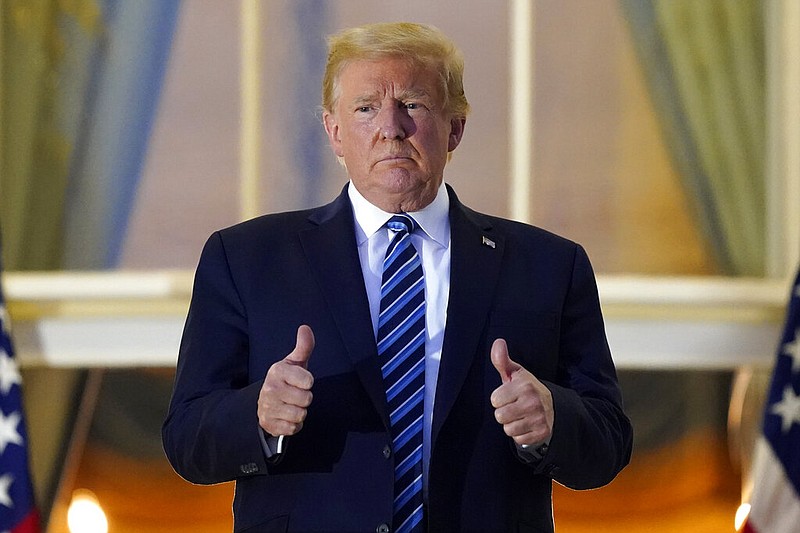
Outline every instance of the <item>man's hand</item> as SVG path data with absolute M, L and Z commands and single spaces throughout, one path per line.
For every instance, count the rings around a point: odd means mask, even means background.
M 311 388 L 314 380 L 313 376 L 307 369 L 307 364 L 315 345 L 314 333 L 308 325 L 301 325 L 298 329 L 295 349 L 282 360 L 272 365 L 268 371 L 259 395 L 257 412 L 260 427 L 273 436 L 287 436 L 296 434 L 302 427 L 312 400 Z
M 491 394 L 491 403 L 495 410 L 495 418 L 502 425 L 505 432 L 519 445 L 528 445 L 537 444 L 549 439 L 552 433 L 554 417 L 552 394 L 536 377 L 510 358 L 507 345 L 504 339 L 495 339 L 491 349 L 491 361 L 501 377 L 503 383 Z

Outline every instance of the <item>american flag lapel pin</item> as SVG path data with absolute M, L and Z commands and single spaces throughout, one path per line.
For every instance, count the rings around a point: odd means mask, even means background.
M 491 248 L 494 249 L 496 248 L 496 243 L 492 240 L 485 236 L 482 236 L 482 244 Z

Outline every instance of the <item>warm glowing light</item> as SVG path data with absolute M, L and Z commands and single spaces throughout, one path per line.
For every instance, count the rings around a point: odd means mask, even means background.
M 739 531 L 742 527 L 750 512 L 751 506 L 749 503 L 742 503 L 739 507 L 736 512 L 735 519 L 735 531 Z
M 74 492 L 67 514 L 67 521 L 70 533 L 108 533 L 108 522 L 105 514 L 96 497 L 92 492 L 85 489 L 79 489 Z

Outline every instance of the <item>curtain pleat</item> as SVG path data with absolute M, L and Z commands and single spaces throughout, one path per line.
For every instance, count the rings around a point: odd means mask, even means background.
M 119 260 L 142 169 L 171 45 L 179 4 L 178 0 L 103 0 L 104 31 L 96 39 L 90 58 L 92 70 L 83 92 L 83 112 L 79 134 L 72 156 L 65 201 L 64 234 L 64 267 L 72 269 L 92 269 L 113 268 Z
M 763 17 L 761 3 L 755 0 L 730 1 L 726 0 L 621 0 L 663 125 L 666 139 L 702 228 L 722 270 L 728 274 L 759 276 L 764 269 L 766 215 L 764 178 L 765 134 L 764 116 L 765 102 L 764 74 Z
M 180 0 L 0 0 L 0 209 L 4 260 L 7 270 L 57 270 L 65 268 L 113 268 L 118 260 L 145 157 L 179 7 Z M 82 370 L 39 368 L 25 368 L 25 402 L 29 417 L 33 475 L 45 523 L 64 467 L 62 461 L 83 390 Z
M 2 222 L 5 266 L 7 270 L 30 270 L 53 269 L 60 267 L 63 236 L 60 223 L 63 213 L 63 205 L 72 141 L 61 127 L 62 122 L 58 104 L 58 68 L 66 55 L 60 35 L 54 30 L 60 9 L 50 0 L 4 0 L 0 6 L 2 10 L 2 72 L 0 138 L 0 215 Z

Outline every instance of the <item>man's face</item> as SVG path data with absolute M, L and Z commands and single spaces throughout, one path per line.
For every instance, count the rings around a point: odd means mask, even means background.
M 399 58 L 390 58 L 376 61 L 356 61 L 344 66 L 338 81 L 338 96 L 332 113 L 324 113 L 324 125 L 335 154 L 343 158 L 350 178 L 360 193 L 373 204 L 388 212 L 417 211 L 432 202 L 441 183 L 448 153 L 457 147 L 463 134 L 465 118 L 451 118 L 443 109 L 443 98 L 437 73 Z

